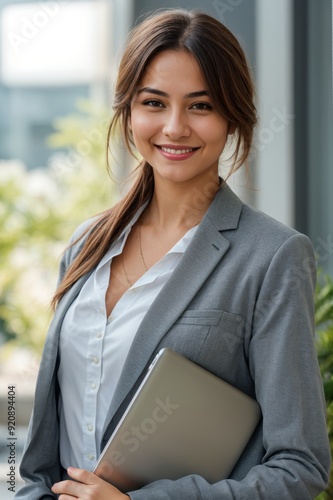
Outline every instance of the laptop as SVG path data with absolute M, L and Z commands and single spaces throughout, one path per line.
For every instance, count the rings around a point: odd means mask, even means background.
M 143 380 L 105 447 L 94 469 L 94 473 L 111 483 L 124 492 L 131 491 L 159 479 L 177 479 L 190 474 L 197 474 L 205 478 L 208 482 L 213 483 L 228 477 L 255 429 L 261 417 L 259 404 L 253 399 L 195 363 L 168 348 L 162 348 L 151 364 Z

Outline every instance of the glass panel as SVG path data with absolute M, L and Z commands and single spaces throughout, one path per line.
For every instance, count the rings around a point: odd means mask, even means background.
M 3 83 L 7 85 L 40 85 L 47 86 L 89 83 L 107 77 L 107 55 L 108 45 L 106 41 L 107 37 L 107 1 L 101 1 L 55 2 L 48 2 L 8 5 L 2 10 L 1 21 L 1 78 Z

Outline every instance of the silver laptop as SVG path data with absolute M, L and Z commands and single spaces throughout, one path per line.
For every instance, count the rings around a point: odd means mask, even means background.
M 193 362 L 165 347 L 160 351 L 151 364 L 146 375 L 104 449 L 94 469 L 95 474 L 110 482 L 124 492 L 133 490 L 158 479 L 176 479 L 191 474 L 198 474 L 212 483 L 228 477 L 256 427 L 261 416 L 260 408 L 256 401 Z

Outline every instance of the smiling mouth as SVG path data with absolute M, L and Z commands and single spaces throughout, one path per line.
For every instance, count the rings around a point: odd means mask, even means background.
M 200 148 L 193 148 L 181 149 L 177 149 L 160 146 L 160 149 L 165 152 L 171 154 L 179 155 L 189 153 L 198 149 Z

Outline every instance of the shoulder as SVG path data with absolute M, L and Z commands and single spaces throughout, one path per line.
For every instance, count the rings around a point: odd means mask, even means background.
M 273 250 L 277 251 L 280 247 L 286 244 L 292 248 L 296 248 L 305 246 L 313 251 L 312 243 L 308 237 L 295 229 L 279 221 L 265 213 L 246 204 L 243 204 L 241 216 L 239 222 L 239 229 L 244 232 L 249 241 L 253 244 L 259 244 L 263 250 L 266 246 L 268 250 Z
M 300 234 L 297 230 L 281 222 L 269 215 L 247 204 L 243 203 L 239 224 L 239 228 L 244 230 L 248 227 L 248 232 L 252 233 L 254 238 L 259 236 L 264 239 L 282 241 L 294 235 Z
M 95 216 L 88 219 L 83 222 L 75 229 L 70 238 L 67 246 L 62 256 L 60 263 L 60 269 L 59 273 L 58 284 L 61 282 L 68 268 L 76 257 L 79 254 L 83 247 L 87 238 L 96 225 L 101 216 Z
M 255 270 L 260 277 L 260 281 L 268 280 L 271 284 L 271 288 L 278 287 L 278 283 L 282 281 L 288 282 L 293 291 L 301 285 L 305 287 L 309 285 L 312 293 L 316 278 L 316 258 L 311 240 L 305 235 L 262 212 L 247 205 L 243 205 L 242 213 L 239 223 L 239 233 L 243 236 L 238 240 L 236 234 L 234 240 L 235 246 L 242 241 L 246 257 L 243 265 L 248 265 L 251 271 Z
M 71 235 L 70 242 L 73 242 L 82 237 L 89 234 L 91 229 L 93 229 L 100 218 L 99 216 L 95 216 L 86 220 L 79 224 Z
M 300 265 L 311 260 L 310 268 L 314 267 L 315 258 L 312 244 L 309 238 L 295 229 L 286 225 L 263 212 L 245 203 L 231 190 L 229 186 L 225 185 L 216 198 L 209 215 L 215 226 L 230 243 L 230 255 L 248 269 L 251 268 L 251 272 L 261 270 L 264 274 L 271 265 L 278 263 L 278 267 L 296 262 Z
M 88 236 L 94 228 L 96 224 L 100 218 L 100 216 L 94 216 L 84 221 L 75 229 L 70 238 L 68 248 L 70 245 L 73 250 L 80 250 Z
M 208 212 L 209 217 L 217 229 L 229 239 L 236 240 L 241 244 L 259 247 L 263 250 L 266 248 L 271 250 L 276 249 L 282 244 L 288 240 L 302 241 L 311 247 L 311 243 L 308 237 L 300 233 L 295 229 L 286 225 L 263 212 L 243 202 L 225 182 L 223 188 L 219 190 Z

